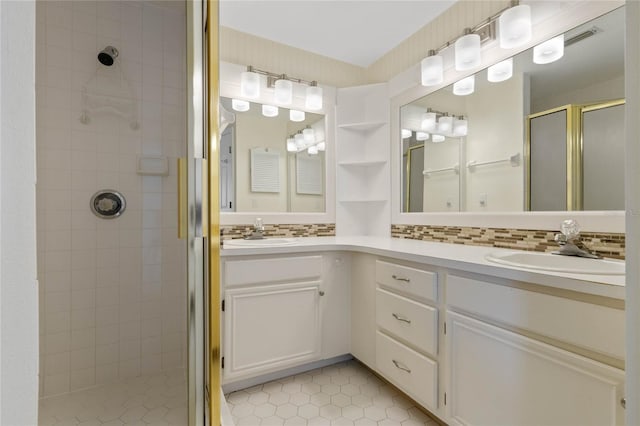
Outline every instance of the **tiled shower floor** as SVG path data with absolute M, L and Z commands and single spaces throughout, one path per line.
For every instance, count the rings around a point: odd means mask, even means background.
M 405 426 L 434 425 L 438 424 L 425 414 L 412 402 L 391 386 L 379 379 L 357 361 L 353 360 L 271 382 L 228 394 L 226 398 L 236 426 L 258 426 L 293 425 L 314 426 L 318 425 L 377 426 Z
M 138 377 L 70 394 L 47 398 L 40 401 L 39 414 L 39 426 L 120 426 L 124 425 L 153 426 L 164 426 L 168 425 L 187 426 L 187 395 L 185 371 L 181 369 L 158 374 Z

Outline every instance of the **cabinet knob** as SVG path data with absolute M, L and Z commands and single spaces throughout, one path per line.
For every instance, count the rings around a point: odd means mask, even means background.
M 320 296 L 324 296 L 325 294 L 325 292 L 321 290 L 318 292 Z
M 626 410 L 626 397 L 625 399 L 624 397 L 620 399 L 620 403 L 624 410 L 625 408 Z

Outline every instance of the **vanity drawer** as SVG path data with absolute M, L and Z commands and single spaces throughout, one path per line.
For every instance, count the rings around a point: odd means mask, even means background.
M 376 321 L 378 326 L 418 349 L 436 357 L 438 349 L 437 345 L 438 315 L 437 309 L 422 304 L 378 288 L 376 295 Z
M 320 279 L 322 271 L 322 256 L 303 256 L 299 257 L 285 257 L 262 259 L 232 260 L 225 261 L 224 266 L 224 282 L 226 287 L 251 284 L 274 282 L 298 281 L 307 280 L 311 281 Z
M 376 263 L 376 281 L 383 285 L 397 290 L 406 294 L 427 300 L 433 301 L 437 301 L 437 273 L 426 271 L 405 266 L 386 262 L 378 260 Z
M 384 376 L 418 402 L 431 409 L 437 409 L 437 377 L 438 367 L 436 362 L 407 347 L 378 331 L 376 338 L 376 363 L 378 371 Z

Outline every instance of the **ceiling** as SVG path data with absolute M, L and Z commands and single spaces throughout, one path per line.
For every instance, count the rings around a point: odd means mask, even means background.
M 246 33 L 366 68 L 454 4 L 455 0 L 289 0 L 221 0 L 220 5 L 220 24 Z

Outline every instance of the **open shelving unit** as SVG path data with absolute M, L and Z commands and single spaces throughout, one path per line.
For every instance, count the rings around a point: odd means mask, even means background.
M 337 180 L 336 235 L 361 235 L 388 236 L 390 232 L 390 168 L 389 164 L 390 150 L 389 101 L 386 83 L 338 89 L 337 124 Z

